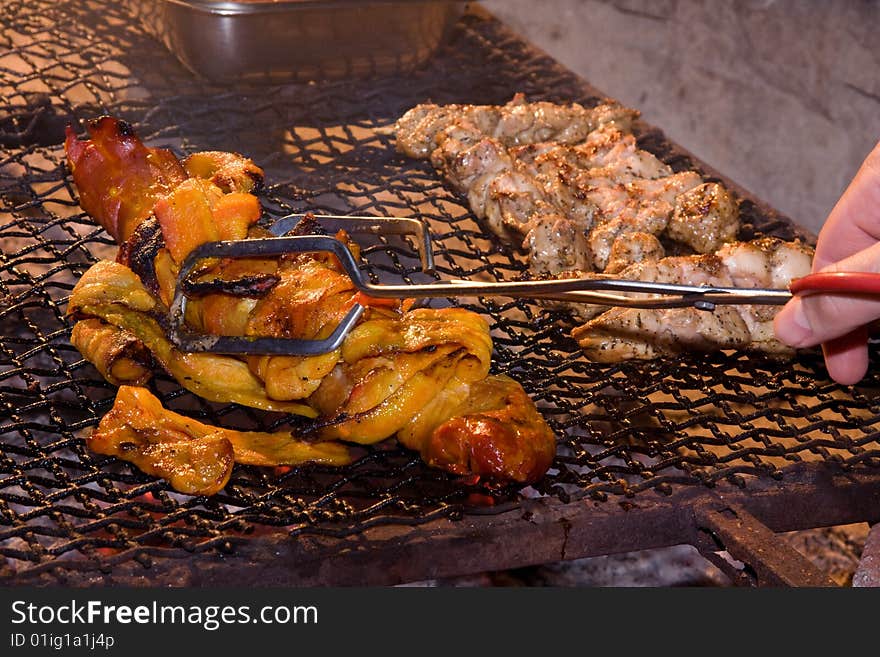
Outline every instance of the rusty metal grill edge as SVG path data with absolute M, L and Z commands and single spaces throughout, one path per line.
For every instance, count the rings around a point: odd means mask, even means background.
M 488 317 L 496 343 L 495 367 L 520 379 L 558 434 L 559 450 L 552 472 L 534 487 L 487 490 L 425 467 L 408 451 L 385 445 L 367 450 L 359 461 L 342 471 L 312 466 L 278 473 L 238 466 L 226 491 L 210 499 L 184 497 L 126 464 L 88 453 L 82 439 L 111 404 L 114 391 L 70 345 L 64 310 L 73 283 L 96 258 L 113 254 L 113 244 L 80 211 L 63 164 L 63 127 L 106 112 L 128 119 L 151 145 L 169 146 L 181 154 L 204 149 L 237 150 L 265 166 L 269 186 L 262 200 L 271 218 L 295 211 L 420 216 L 428 221 L 437 243 L 438 273 L 445 277 L 514 278 L 525 272 L 521 255 L 486 234 L 427 164 L 396 156 L 389 141 L 372 132 L 420 101 L 502 103 L 518 90 L 535 99 L 595 103 L 601 94 L 479 11 L 470 12 L 428 66 L 406 77 L 255 87 L 220 87 L 194 79 L 121 8 L 96 2 L 70 3 L 24 0 L 11 3 L 2 17 L 0 163 L 0 328 L 0 583 L 66 584 L 385 584 L 688 542 L 711 556 L 725 549 L 756 561 L 754 540 L 768 539 L 755 525 L 763 522 L 773 532 L 880 518 L 880 378 L 874 353 L 871 377 L 853 389 L 829 382 L 817 354 L 806 353 L 789 363 L 746 354 L 687 355 L 653 362 L 600 365 L 586 362 L 566 334 L 571 320 L 531 303 L 488 300 L 466 306 Z M 692 166 L 733 186 L 742 199 L 745 238 L 757 233 L 811 237 L 644 124 L 638 124 L 639 143 L 678 169 Z M 289 418 L 200 401 L 161 376 L 154 386 L 167 405 L 223 425 L 272 429 L 289 424 Z M 412 246 L 388 237 L 365 248 L 374 277 L 414 280 L 420 266 Z M 818 583 L 815 574 L 791 575 L 782 563 L 757 564 L 748 583 Z

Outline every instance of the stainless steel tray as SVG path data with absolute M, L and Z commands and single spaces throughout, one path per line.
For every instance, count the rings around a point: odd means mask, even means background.
M 312 80 L 404 73 L 418 66 L 431 56 L 462 11 L 465 3 L 452 0 L 301 0 L 230 2 L 211 0 L 128 0 L 132 10 L 150 31 L 166 45 L 188 69 L 199 75 L 218 82 L 247 79 L 273 81 L 281 79 Z

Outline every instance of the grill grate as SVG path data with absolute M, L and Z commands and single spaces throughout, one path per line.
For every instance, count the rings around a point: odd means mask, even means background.
M 79 211 L 63 162 L 63 127 L 108 112 L 133 122 L 144 141 L 183 153 L 208 149 L 241 151 L 265 168 L 269 187 L 262 199 L 272 217 L 295 211 L 421 216 L 429 221 L 436 243 L 438 270 L 443 277 L 513 278 L 525 272 L 522 257 L 482 231 L 462 200 L 446 189 L 428 163 L 405 159 L 373 131 L 420 101 L 502 103 L 521 90 L 532 99 L 597 101 L 597 93 L 553 61 L 531 49 L 483 14 L 465 15 L 451 41 L 425 69 L 405 78 L 282 86 L 224 88 L 195 80 L 116 3 L 23 0 L 9 3 L 2 15 L 0 66 L 0 199 L 0 330 L 0 557 L 0 576 L 23 582 L 63 566 L 109 574 L 122 561 L 144 564 L 187 553 L 218 555 L 277 532 L 347 538 L 380 524 L 404 527 L 478 512 L 501 513 L 525 498 L 543 497 L 564 504 L 583 498 L 605 504 L 724 482 L 740 487 L 772 477 L 785 482 L 790 465 L 807 460 L 855 473 L 880 467 L 880 367 L 860 386 L 848 390 L 828 381 L 818 354 L 805 354 L 793 362 L 776 362 L 760 356 L 698 354 L 646 363 L 592 364 L 580 357 L 565 316 L 523 301 L 486 300 L 468 307 L 486 315 L 496 341 L 495 369 L 520 379 L 559 436 L 559 453 L 551 473 L 531 489 L 486 490 L 424 466 L 412 453 L 385 445 L 370 449 L 350 468 L 305 467 L 276 472 L 238 466 L 226 490 L 210 499 L 184 497 L 125 463 L 87 452 L 82 439 L 111 405 L 114 391 L 70 344 L 65 308 L 73 283 L 97 258 L 112 255 L 116 246 Z M 166 405 L 228 427 L 275 429 L 287 418 L 201 401 L 160 376 L 154 386 Z M 375 277 L 413 278 L 418 259 L 398 244 L 384 240 L 365 250 Z M 797 230 L 767 207 L 749 198 L 743 201 L 744 237 L 763 232 L 791 238 Z M 679 170 L 694 164 L 650 126 L 640 125 L 640 142 Z

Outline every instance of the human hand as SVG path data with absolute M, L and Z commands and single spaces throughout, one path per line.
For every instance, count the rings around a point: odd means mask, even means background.
M 855 295 L 824 293 L 810 296 L 797 296 L 786 304 L 776 317 L 774 327 L 777 338 L 790 346 L 801 348 L 822 344 L 829 375 L 841 384 L 854 384 L 864 377 L 868 368 L 867 324 L 880 318 L 880 300 Z M 856 271 L 880 273 L 880 142 L 865 160 L 854 178 L 831 212 L 820 232 L 813 264 L 812 271 Z

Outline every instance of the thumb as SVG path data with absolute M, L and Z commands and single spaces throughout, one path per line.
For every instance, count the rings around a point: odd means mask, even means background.
M 784 343 L 797 348 L 814 346 L 849 334 L 854 330 L 880 318 L 880 298 L 872 296 L 842 293 L 821 293 L 795 296 L 778 314 L 774 323 L 775 335 Z M 870 247 L 829 266 L 822 268 L 821 271 L 843 271 L 880 272 L 880 241 Z

